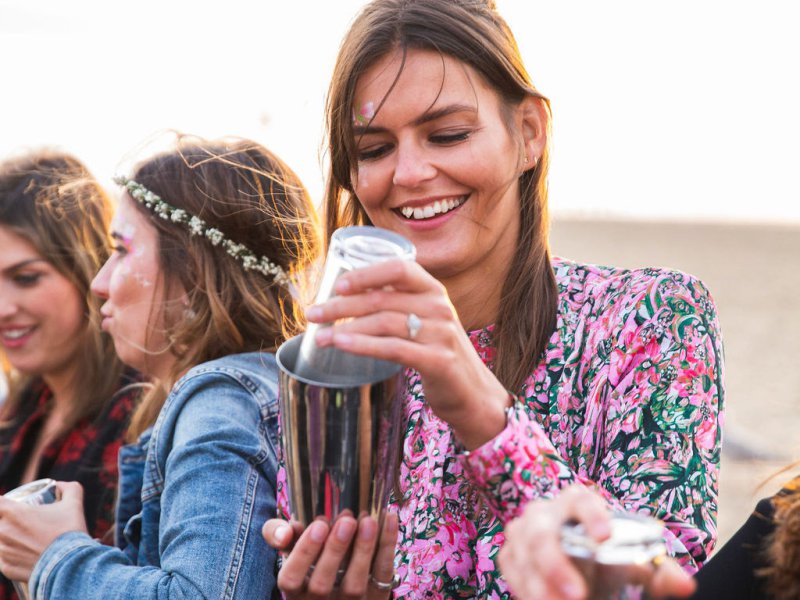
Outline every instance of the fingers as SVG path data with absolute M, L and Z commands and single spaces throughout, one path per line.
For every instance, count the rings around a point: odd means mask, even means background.
M 406 293 L 393 289 L 377 289 L 347 296 L 335 296 L 323 303 L 312 306 L 306 312 L 307 317 L 311 322 L 330 323 L 343 319 L 356 318 L 383 312 L 396 312 L 404 319 L 409 312 L 413 312 L 423 318 L 449 320 L 457 320 L 454 308 L 445 293 Z
M 362 598 L 367 592 L 367 585 L 371 567 L 373 555 L 378 536 L 378 524 L 374 517 L 364 516 L 359 520 L 358 530 L 346 573 L 341 584 L 341 592 L 345 597 Z
M 83 503 L 84 490 L 80 483 L 74 481 L 68 482 L 62 482 L 58 481 L 56 484 L 60 500 L 72 502 L 80 504 L 82 507 Z
M 500 563 L 501 569 L 515 595 L 522 599 L 550 598 L 571 600 L 586 597 L 587 589 L 582 575 L 571 560 L 562 550 L 560 537 L 561 525 L 566 519 L 563 507 L 552 501 L 540 501 L 529 504 L 523 516 L 510 522 L 505 529 L 506 539 L 500 554 Z
M 340 572 L 341 566 L 347 555 L 358 527 L 356 520 L 351 515 L 344 515 L 337 518 L 317 559 L 307 585 L 308 592 L 314 595 L 327 597 L 333 590 L 341 576 Z M 292 553 L 297 552 L 300 541 Z
M 336 281 L 335 290 L 337 294 L 345 295 L 388 286 L 403 292 L 417 293 L 432 289 L 441 289 L 442 285 L 417 263 L 413 261 L 399 260 L 390 260 L 357 269 L 341 275 Z
M 294 537 L 294 533 L 292 528 L 289 523 L 281 519 L 270 519 L 262 526 L 262 535 L 267 544 L 276 549 L 282 551 L 290 548 Z
M 318 520 L 311 523 L 299 537 L 291 551 L 284 561 L 278 575 L 278 585 L 281 590 L 288 595 L 297 594 L 303 591 L 306 585 L 306 578 L 321 552 L 330 531 L 328 524 L 322 520 Z M 319 577 L 317 585 L 320 585 Z
M 687 574 L 677 562 L 670 558 L 664 558 L 658 562 L 655 570 L 646 587 L 647 594 L 652 598 L 657 599 L 668 597 L 677 598 L 684 598 L 689 596 L 695 591 L 696 585 L 696 581 L 691 576 Z
M 590 536 L 597 542 L 605 541 L 611 534 L 610 524 L 611 514 L 607 503 L 597 492 L 579 485 L 573 485 L 563 491 L 558 500 L 562 513 L 562 522 L 570 519 L 574 519 L 583 525 Z

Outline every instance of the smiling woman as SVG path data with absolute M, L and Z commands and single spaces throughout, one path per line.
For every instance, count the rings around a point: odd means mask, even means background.
M 407 237 L 417 248 L 417 262 L 388 261 L 346 273 L 338 279 L 335 297 L 306 311 L 311 322 L 334 324 L 317 332 L 316 344 L 408 366 L 403 422 L 404 450 L 392 501 L 401 524 L 391 581 L 389 560 L 370 562 L 359 542 L 371 534 L 343 518 L 330 526 L 316 521 L 299 535 L 278 518 L 265 525 L 264 536 L 275 548 L 290 549 L 277 581 L 289 598 L 321 597 L 339 585 L 344 597 L 404 597 L 503 598 L 511 593 L 495 564 L 505 525 L 532 499 L 553 497 L 572 482 L 600 490 L 607 505 L 656 516 L 665 522 L 668 551 L 693 572 L 714 545 L 722 397 L 721 345 L 713 302 L 702 283 L 685 273 L 653 268 L 632 271 L 578 263 L 549 254 L 547 208 L 550 130 L 549 102 L 532 84 L 511 31 L 491 0 L 372 0 L 355 19 L 341 46 L 328 95 L 329 173 L 326 201 L 328 236 L 343 225 L 377 225 Z
M 78 159 L 66 154 L 41 150 L 0 164 L 0 353 L 11 388 L 8 400 L 0 408 L 0 492 L 4 493 L 21 484 L 43 477 L 78 481 L 85 489 L 83 518 L 94 537 L 105 538 L 113 522 L 113 504 L 118 475 L 116 458 L 133 408 L 135 391 L 117 391 L 133 381 L 133 372 L 125 372 L 115 356 L 110 337 L 99 330 L 99 303 L 89 292 L 90 281 L 111 250 L 106 229 L 111 210 L 106 194 Z M 13 591 L 4 577 L 0 586 L 0 598 L 8 598 Z

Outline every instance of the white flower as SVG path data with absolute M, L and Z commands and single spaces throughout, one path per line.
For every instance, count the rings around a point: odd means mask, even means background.
M 205 224 L 202 220 L 195 216 L 192 216 L 189 222 L 190 231 L 192 235 L 197 235 L 202 234 L 205 226 Z

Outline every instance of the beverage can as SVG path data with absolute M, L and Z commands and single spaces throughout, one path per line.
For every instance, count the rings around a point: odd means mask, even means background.
M 43 505 L 53 503 L 60 499 L 60 495 L 55 480 L 47 478 L 30 482 L 16 488 L 3 495 L 7 499 L 31 505 Z M 27 582 L 12 581 L 15 590 L 21 600 L 29 600 L 29 592 Z

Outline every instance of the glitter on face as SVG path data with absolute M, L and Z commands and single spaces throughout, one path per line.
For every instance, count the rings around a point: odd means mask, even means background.
M 374 103 L 371 100 L 363 104 L 357 112 L 354 111 L 353 119 L 354 125 L 368 125 L 375 115 Z

